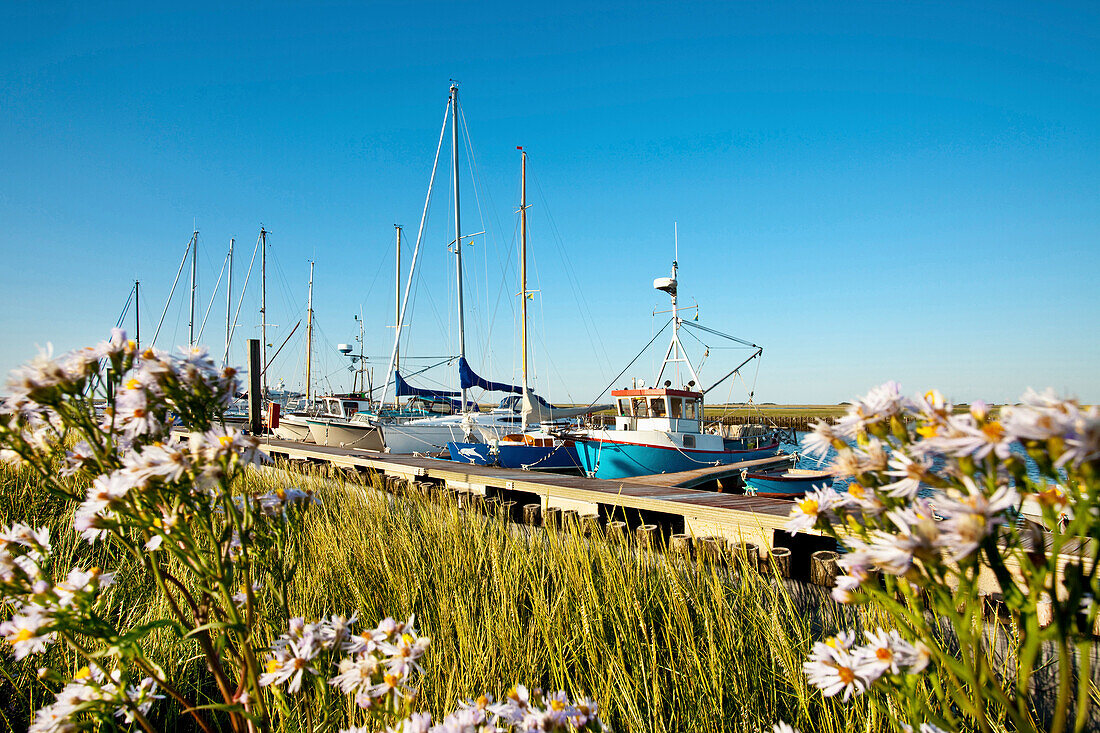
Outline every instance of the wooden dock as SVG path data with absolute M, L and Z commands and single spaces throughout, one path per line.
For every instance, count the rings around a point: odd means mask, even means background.
M 315 445 L 264 437 L 260 446 L 274 458 L 322 463 L 348 469 L 371 472 L 408 481 L 435 484 L 452 491 L 465 491 L 516 502 L 518 506 L 539 502 L 543 511 L 552 508 L 599 516 L 602 521 L 625 521 L 631 526 L 643 523 L 657 524 L 663 534 L 690 533 L 699 536 L 720 536 L 769 548 L 778 542 L 790 548 L 792 539 L 782 529 L 792 506 L 790 501 L 699 489 L 694 487 L 733 479 L 742 469 L 787 464 L 792 459 L 785 455 L 678 473 L 618 480 L 591 479 L 577 476 L 479 466 L 432 458 Z M 828 545 L 827 538 L 804 538 L 817 539 Z

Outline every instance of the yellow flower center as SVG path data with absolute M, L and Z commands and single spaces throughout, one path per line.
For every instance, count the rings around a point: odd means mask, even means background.
M 26 628 L 21 628 L 16 634 L 12 641 L 13 645 L 15 643 L 26 641 L 32 638 L 34 634 L 30 629 Z
M 798 503 L 800 510 L 805 514 L 817 514 L 819 509 L 819 505 L 817 501 L 813 499 L 804 499 Z
M 555 711 L 560 711 L 565 708 L 565 704 L 561 701 L 557 699 L 550 700 L 550 707 Z
M 384 677 L 386 685 L 392 687 L 396 687 L 398 683 L 399 679 L 398 675 L 391 673 L 387 673 Z
M 884 662 L 888 662 L 892 660 L 893 654 L 890 649 L 883 647 L 879 647 L 875 652 L 877 659 Z
M 939 431 L 938 425 L 925 425 L 917 428 L 917 433 L 924 438 L 931 438 L 937 436 Z
M 982 426 L 981 430 L 990 442 L 998 442 L 1004 437 L 1004 429 L 1000 422 L 994 420 Z
M 837 669 L 839 679 L 845 684 L 850 684 L 854 681 L 855 677 L 853 670 L 847 667 L 841 666 Z
M 226 435 L 222 436 L 219 436 L 218 439 L 219 444 L 223 447 L 229 447 L 233 442 L 233 437 Z
M 275 659 L 270 659 L 266 664 L 266 670 L 268 674 L 273 673 L 277 671 L 280 667 L 280 663 Z
M 88 666 L 82 666 L 74 675 L 74 680 L 80 680 L 87 679 L 92 675 Z

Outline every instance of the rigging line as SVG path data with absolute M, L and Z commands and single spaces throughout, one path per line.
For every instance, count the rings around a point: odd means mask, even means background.
M 479 176 L 475 154 L 464 111 L 460 107 L 459 114 L 462 123 L 463 135 L 466 146 L 468 162 L 471 174 L 471 180 L 475 202 L 483 229 L 487 230 L 486 239 L 492 240 L 503 279 L 507 277 L 508 264 L 511 259 L 511 251 L 507 263 L 502 260 L 495 233 L 501 230 L 500 222 L 489 191 L 484 192 L 496 223 L 495 229 L 491 229 L 486 225 L 485 214 L 480 202 L 479 188 L 477 184 Z M 486 342 L 491 340 L 493 325 L 491 321 L 487 324 Z M 486 247 L 483 251 L 483 263 L 485 263 L 485 279 L 487 284 L 487 256 Z
M 195 238 L 194 234 L 189 241 L 176 276 L 171 289 L 163 311 L 159 321 L 152 340 L 149 347 L 154 347 L 175 290 L 191 249 L 192 244 Z
M 130 291 L 119 318 L 117 319 L 115 328 L 121 328 L 122 324 L 124 321 L 134 298 L 134 287 L 131 287 Z
M 261 372 L 262 375 L 267 372 L 271 365 L 290 339 L 301 323 L 300 318 L 299 320 L 292 329 L 290 333 L 276 351 L 274 355 L 269 359 Z
M 646 345 L 642 349 L 631 361 L 586 407 L 590 407 L 596 403 L 611 387 L 646 351 L 654 342 L 659 335 L 671 324 L 673 319 L 671 317 L 654 335 Z
M 232 339 L 236 329 L 239 313 L 241 309 L 253 267 L 260 244 L 260 237 L 258 236 L 250 261 L 249 265 L 239 298 L 238 303 L 229 332 L 229 337 L 227 340 L 223 361 L 227 361 Z M 266 321 L 266 312 L 263 319 Z
M 762 347 L 757 347 L 757 350 L 740 364 L 733 370 L 729 372 L 716 382 L 706 389 L 702 390 L 704 395 L 719 385 L 731 376 L 738 373 L 741 368 L 750 361 L 762 355 L 763 349 Z
M 694 321 L 681 320 L 681 325 L 687 326 L 691 328 L 700 330 L 741 344 L 748 347 L 756 348 L 760 348 L 757 344 L 732 336 L 702 325 Z
M 548 204 L 537 174 L 532 172 L 531 176 L 544 207 L 549 225 L 552 232 L 568 283 L 573 293 L 574 301 L 577 305 L 582 324 L 588 337 L 589 344 L 596 361 L 602 372 L 611 361 L 601 341 L 595 334 L 599 331 L 595 327 L 595 321 L 578 279 L 575 271 L 569 258 L 565 256 L 565 250 L 564 243 Z
M 227 253 L 218 277 L 216 285 L 207 308 L 196 340 L 201 341 L 202 335 L 214 300 L 218 293 L 224 272 L 230 256 Z
M 502 277 L 500 286 L 498 290 L 491 317 L 491 321 L 495 322 L 495 320 L 499 313 L 501 300 L 504 300 L 504 293 L 507 287 L 507 282 L 506 278 Z M 519 223 L 517 218 L 510 244 L 510 249 L 514 249 L 514 245 L 516 241 Z M 489 341 L 491 334 L 487 334 L 484 346 L 484 351 L 488 354 L 490 347 Z M 512 321 L 513 328 L 516 324 L 516 311 L 513 305 L 510 309 L 512 313 Z
M 440 153 L 450 111 L 450 97 L 446 106 L 428 189 L 420 223 L 405 291 L 398 317 L 393 349 L 390 357 L 385 384 L 381 400 L 384 404 L 389 382 L 392 380 L 403 323 L 420 247 L 426 218 L 428 214 Z

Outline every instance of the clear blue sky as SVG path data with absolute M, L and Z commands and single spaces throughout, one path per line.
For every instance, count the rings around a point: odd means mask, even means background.
M 200 229 L 199 312 L 206 309 L 230 236 L 238 241 L 233 290 L 239 292 L 261 221 L 271 232 L 270 319 L 276 346 L 304 312 L 309 258 L 315 259 L 320 374 L 332 388 L 349 382 L 334 344 L 354 340 L 358 310 L 366 314 L 366 348 L 380 380 L 390 350 L 393 312 L 393 223 L 403 223 L 411 250 L 451 78 L 458 78 L 477 169 L 463 164 L 464 230 L 480 232 L 468 259 L 470 361 L 493 379 L 517 378 L 515 212 L 518 201 L 518 144 L 529 149 L 534 353 L 538 389 L 563 402 L 593 398 L 649 338 L 667 301 L 650 284 L 672 264 L 674 222 L 679 222 L 682 297 L 701 306 L 701 322 L 765 346 L 755 397 L 763 402 L 839 402 L 893 377 L 911 392 L 935 386 L 957 399 L 1013 400 L 1027 387 L 1052 386 L 1100 402 L 1100 296 L 1100 11 L 1095 3 L 633 3 L 364 3 L 190 4 L 168 11 L 151 4 L 6 2 L 0 10 L 0 284 L 0 370 L 8 371 L 49 341 L 59 350 L 94 342 L 114 324 L 135 278 L 142 280 L 142 337 L 150 337 L 194 224 Z M 407 353 L 424 357 L 455 352 L 448 173 L 444 167 L 428 224 Z M 272 369 L 291 386 L 301 384 L 303 324 Z M 157 345 L 186 341 L 186 273 Z M 257 278 L 253 273 L 235 339 L 255 336 Z M 224 283 L 203 338 L 220 350 L 224 331 Z M 733 367 L 741 353 L 711 350 L 703 381 Z M 716 400 L 745 398 L 741 385 L 715 390 Z M 651 356 L 628 373 L 653 379 Z

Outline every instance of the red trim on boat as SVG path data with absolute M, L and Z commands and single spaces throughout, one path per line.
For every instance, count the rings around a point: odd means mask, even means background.
M 712 451 L 714 450 L 703 450 L 695 448 L 684 448 L 677 446 L 666 446 L 649 444 L 629 441 L 622 441 L 588 438 L 576 442 L 605 443 L 669 450 L 680 452 L 685 452 L 705 454 L 723 455 L 733 453 L 752 453 L 780 447 L 780 443 L 778 441 L 752 449 L 727 450 Z
M 787 476 L 775 474 L 759 473 L 745 473 L 745 479 L 756 479 L 786 482 L 810 482 L 833 478 L 832 474 L 823 472 L 822 474 L 817 476 L 813 475 Z

